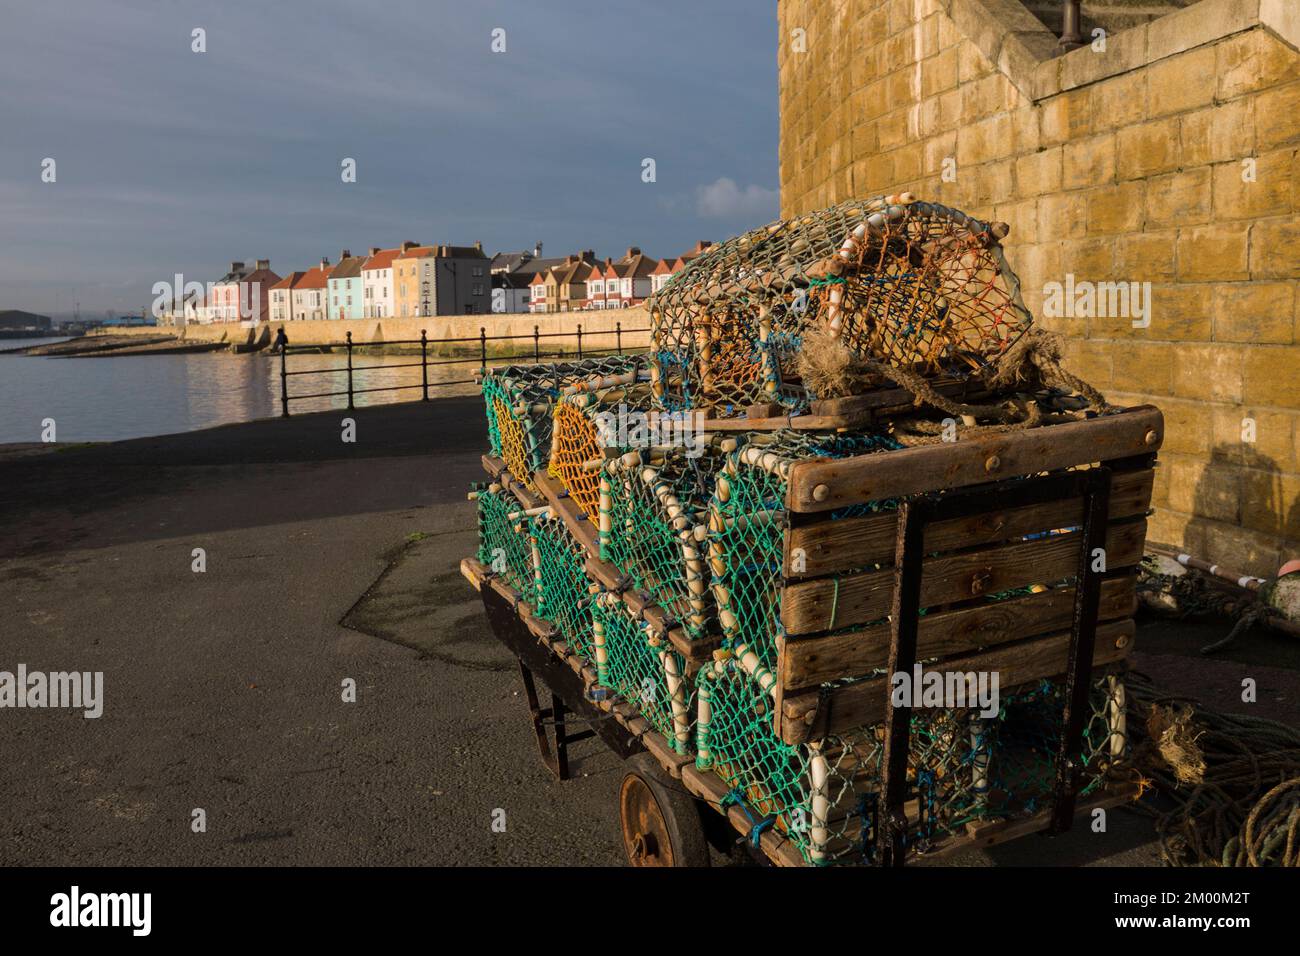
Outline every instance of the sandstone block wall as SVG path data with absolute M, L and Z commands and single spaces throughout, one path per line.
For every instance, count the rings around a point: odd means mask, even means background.
M 1104 52 L 1088 46 L 1061 56 L 1053 36 L 1016 0 L 779 0 L 782 215 L 794 215 L 848 198 L 906 190 L 1012 226 L 1006 249 L 1037 321 L 1068 336 L 1070 366 L 1121 404 L 1152 402 L 1163 408 L 1168 424 L 1149 537 L 1245 572 L 1267 574 L 1300 552 L 1300 296 L 1300 4 L 1290 0 L 1207 0 L 1107 38 Z M 1135 316 L 1051 308 L 1052 283 L 1064 283 L 1150 283 L 1149 326 L 1134 327 Z

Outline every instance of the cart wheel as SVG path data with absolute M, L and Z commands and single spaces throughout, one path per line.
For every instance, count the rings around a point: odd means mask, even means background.
M 631 865 L 643 867 L 700 867 L 709 865 L 709 850 L 696 800 L 665 772 L 648 753 L 638 753 L 629 758 L 630 768 L 622 780 L 619 795 L 621 827 L 626 854 Z

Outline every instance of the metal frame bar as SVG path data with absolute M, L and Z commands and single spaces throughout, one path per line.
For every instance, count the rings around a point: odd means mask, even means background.
M 481 589 L 483 603 L 493 635 L 518 658 L 533 730 L 543 763 L 561 780 L 569 779 L 568 745 L 596 735 L 619 756 L 624 759 L 644 749 L 637 739 L 613 718 L 585 697 L 585 684 L 576 672 L 556 656 L 552 649 L 531 633 L 519 618 L 514 606 L 486 581 Z M 551 692 L 551 707 L 542 707 L 536 685 L 537 677 Z M 567 720 L 572 715 L 585 723 L 588 729 L 575 733 L 568 733 Z M 553 752 L 547 733 L 548 724 L 554 728 L 555 745 Z
M 915 666 L 926 526 L 935 521 L 972 516 L 1003 506 L 1012 495 L 1017 506 L 1083 497 L 1084 512 L 1066 676 L 1066 695 L 1062 737 L 1057 751 L 1051 833 L 1068 830 L 1073 820 L 1080 772 L 1073 758 L 1080 746 L 1090 684 L 1103 570 L 1093 570 L 1095 550 L 1104 547 L 1109 515 L 1111 469 L 1104 467 L 997 484 L 988 488 L 954 492 L 941 498 L 920 497 L 899 505 L 888 674 L 909 673 Z M 904 809 L 912 707 L 894 707 L 892 680 L 886 682 L 886 709 L 878 843 L 882 866 L 902 867 L 906 859 L 908 823 Z
M 561 782 L 570 779 L 567 748 L 569 744 L 595 737 L 595 731 L 590 729 L 574 734 L 566 733 L 565 718 L 568 711 L 562 698 L 551 691 L 551 706 L 546 708 L 541 707 L 533 674 L 521 659 L 519 665 L 541 760 Z M 548 720 L 552 723 L 555 746 L 553 755 L 546 728 Z

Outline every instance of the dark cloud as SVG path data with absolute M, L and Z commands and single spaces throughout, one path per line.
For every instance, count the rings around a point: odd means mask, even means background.
M 702 238 L 721 239 L 775 213 L 777 118 L 775 5 L 764 0 L 606 0 L 598 4 L 517 0 L 394 0 L 372 3 L 145 0 L 55 0 L 5 6 L 0 50 L 0 306 L 65 314 L 79 300 L 84 310 L 137 309 L 149 303 L 151 283 L 179 271 L 202 282 L 218 276 L 230 260 L 268 257 L 281 273 L 351 250 L 401 241 L 482 243 L 490 251 L 522 248 L 542 239 L 549 253 L 588 247 L 609 255 L 635 243 L 652 255 L 676 254 Z M 338 175 L 343 157 L 356 158 L 359 182 L 345 186 Z M 44 157 L 57 160 L 57 184 L 39 181 Z M 191 30 L 206 29 L 207 53 L 191 53 Z M 492 29 L 506 30 L 506 53 L 490 52 Z M 657 182 L 641 182 L 644 158 L 655 159 Z

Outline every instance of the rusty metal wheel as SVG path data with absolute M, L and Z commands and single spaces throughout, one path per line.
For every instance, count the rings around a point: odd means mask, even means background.
M 709 851 L 697 802 L 678 782 L 673 780 L 648 753 L 639 753 L 628 759 L 629 770 L 622 780 L 619 791 L 620 822 L 625 850 L 631 866 L 654 867 L 692 867 L 709 865 Z

